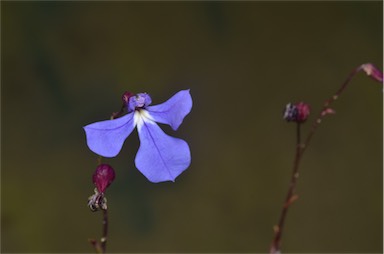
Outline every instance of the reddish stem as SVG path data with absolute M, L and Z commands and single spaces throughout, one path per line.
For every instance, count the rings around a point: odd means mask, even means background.
M 318 114 L 315 121 L 313 122 L 312 127 L 303 145 L 302 152 L 303 153 L 309 145 L 310 142 L 316 130 L 322 121 L 322 120 L 327 114 L 328 109 L 330 109 L 330 105 L 339 98 L 342 93 L 350 83 L 352 79 L 358 72 L 362 70 L 362 65 L 353 70 L 348 76 L 347 78 L 342 85 L 332 97 L 325 101 L 322 109 Z
M 103 232 L 101 240 L 100 238 L 102 253 L 106 253 L 106 248 L 108 232 L 108 214 L 107 209 L 102 209 L 103 215 Z
M 294 161 L 290 184 L 280 216 L 278 225 L 274 227 L 275 235 L 270 249 L 270 253 L 276 253 L 280 250 L 282 233 L 285 223 L 285 221 L 289 206 L 298 198 L 294 193 L 299 175 L 298 171 L 299 169 L 299 165 L 301 158 L 303 148 L 301 144 L 301 123 L 297 123 L 296 134 L 296 153 Z
M 282 234 L 288 210 L 290 206 L 298 197 L 295 193 L 297 182 L 299 175 L 299 165 L 302 157 L 305 151 L 309 145 L 312 138 L 323 118 L 328 114 L 333 112 L 330 106 L 343 92 L 350 83 L 352 79 L 359 71 L 364 70 L 364 64 L 352 70 L 352 72 L 348 76 L 341 86 L 332 97 L 325 101 L 322 109 L 319 113 L 312 125 L 312 127 L 306 138 L 304 143 L 302 145 L 301 142 L 300 123 L 297 123 L 297 127 L 296 134 L 297 138 L 296 143 L 296 151 L 291 179 L 287 194 L 281 211 L 278 225 L 274 226 L 274 237 L 270 249 L 270 253 L 280 253 L 281 246 L 281 242 Z
M 107 209 L 101 209 L 103 213 L 103 219 L 102 224 L 103 222 L 102 238 L 101 236 L 100 241 L 98 241 L 94 239 L 89 239 L 89 241 L 94 248 L 97 254 L 98 253 L 106 253 L 106 248 L 108 232 L 108 216 Z

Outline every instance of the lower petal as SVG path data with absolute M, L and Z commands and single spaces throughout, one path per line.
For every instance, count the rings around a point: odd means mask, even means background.
M 88 147 L 95 153 L 105 157 L 113 157 L 117 155 L 120 151 L 125 140 L 128 137 L 135 127 L 133 119 L 133 112 L 122 117 L 113 120 L 109 120 L 98 122 L 85 126 L 84 129 L 86 133 L 87 143 Z
M 135 163 L 138 170 L 146 176 L 149 181 L 156 183 L 166 181 L 174 181 L 178 175 L 180 175 L 190 164 L 191 158 L 188 144 L 183 140 L 169 136 L 163 132 L 157 124 L 151 121 L 146 121 L 138 130 L 140 141 L 140 147 L 136 156 Z

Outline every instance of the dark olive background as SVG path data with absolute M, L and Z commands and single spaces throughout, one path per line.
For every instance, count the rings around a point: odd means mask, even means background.
M 101 213 L 91 213 L 85 204 L 93 189 L 91 176 L 97 164 L 97 156 L 87 149 L 82 125 L 105 119 L 120 108 L 120 96 L 125 90 L 151 93 L 154 105 L 163 102 L 179 90 L 191 89 L 193 108 L 177 132 L 162 124 L 164 131 L 189 143 L 192 155 L 192 164 L 176 181 L 157 184 L 150 183 L 134 166 L 134 158 L 139 144 L 136 131 L 128 138 L 118 157 L 104 160 L 115 167 L 117 178 L 107 192 L 110 217 L 110 230 L 108 248 L 109 252 L 267 252 L 273 235 L 272 226 L 276 223 L 288 186 L 294 153 L 295 125 L 282 121 L 282 109 L 287 102 L 304 101 L 310 103 L 313 114 L 303 129 L 304 136 L 324 101 L 331 96 L 354 68 L 366 62 L 372 62 L 382 69 L 383 41 L 382 2 L 70 2 L 1 2 L 2 85 L 1 252 L 92 252 L 86 239 L 99 237 L 101 232 Z M 360 72 L 334 106 L 336 113 L 323 121 L 302 161 L 298 189 L 299 199 L 290 209 L 283 238 L 283 252 L 382 252 L 383 201 L 383 121 L 382 86 Z

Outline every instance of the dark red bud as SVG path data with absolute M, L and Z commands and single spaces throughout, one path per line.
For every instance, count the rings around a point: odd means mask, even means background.
M 302 102 L 294 104 L 290 103 L 286 105 L 283 116 L 284 119 L 289 122 L 295 122 L 302 123 L 306 121 L 310 113 L 310 108 L 308 104 Z
M 297 115 L 297 122 L 305 122 L 307 119 L 310 113 L 310 108 L 308 104 L 301 102 L 296 104 L 298 114 Z
M 127 91 L 126 90 L 122 96 L 122 100 L 125 105 L 127 105 L 129 101 L 130 97 L 134 96 L 134 94 L 130 92 Z
M 96 169 L 93 175 L 93 182 L 95 185 L 99 193 L 104 193 L 107 187 L 112 183 L 115 178 L 115 173 L 113 168 L 108 164 L 100 164 Z

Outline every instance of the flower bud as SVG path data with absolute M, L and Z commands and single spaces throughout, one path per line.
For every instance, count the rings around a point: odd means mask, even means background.
M 122 100 L 124 104 L 124 105 L 128 105 L 129 101 L 129 100 L 133 95 L 134 97 L 134 94 L 130 92 L 127 91 L 126 90 L 122 96 Z
M 368 76 L 369 76 L 373 79 L 381 83 L 383 82 L 383 73 L 379 71 L 379 69 L 374 66 L 374 65 L 370 63 L 366 63 L 366 64 L 361 65 L 361 67 Z
M 297 104 L 296 103 L 297 111 L 298 111 L 297 118 L 297 122 L 305 122 L 307 119 L 310 113 L 310 108 L 308 104 L 301 102 Z
M 308 104 L 301 102 L 295 104 L 289 103 L 287 104 L 284 111 L 283 116 L 284 119 L 289 122 L 293 122 L 302 123 L 306 121 L 310 113 L 310 108 Z
M 108 164 L 100 164 L 96 169 L 93 175 L 93 182 L 95 185 L 99 193 L 104 193 L 106 189 L 113 181 L 115 177 L 115 173 L 112 167 Z

